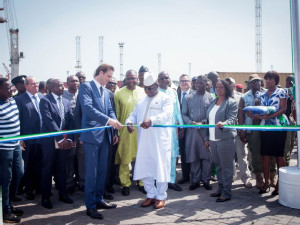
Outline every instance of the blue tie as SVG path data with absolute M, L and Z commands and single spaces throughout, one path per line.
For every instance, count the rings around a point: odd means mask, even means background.
M 39 104 L 36 96 L 34 95 L 31 97 L 34 99 L 35 105 L 39 115 L 40 121 L 40 128 L 42 125 L 42 120 L 40 112 Z

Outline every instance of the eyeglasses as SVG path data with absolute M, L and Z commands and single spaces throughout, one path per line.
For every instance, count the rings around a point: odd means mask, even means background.
M 190 82 L 190 80 L 180 80 L 180 83 L 186 83 Z
M 145 87 L 144 88 L 145 90 L 150 91 L 156 88 L 156 84 L 155 86 Z
M 108 84 L 112 85 L 116 85 L 117 83 L 112 82 L 108 82 Z
M 138 79 L 135 77 L 131 77 L 133 78 L 127 78 L 125 79 L 129 81 L 132 80 L 134 81 Z
M 162 77 L 158 79 L 162 80 L 168 80 L 170 78 L 168 77 Z

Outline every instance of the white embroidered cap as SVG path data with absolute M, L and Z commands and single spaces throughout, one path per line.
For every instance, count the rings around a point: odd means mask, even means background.
M 145 72 L 144 75 L 144 86 L 150 86 L 154 84 L 157 80 L 155 76 L 151 73 L 149 72 Z

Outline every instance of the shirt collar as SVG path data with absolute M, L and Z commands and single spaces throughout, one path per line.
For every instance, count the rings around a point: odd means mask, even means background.
M 62 98 L 62 96 L 59 96 L 55 94 L 52 92 L 51 93 L 57 102 L 59 97 Z
M 94 79 L 93 80 L 98 90 L 99 88 L 100 90 L 101 85 L 104 89 L 105 87 L 106 86 L 102 86 L 99 82 Z
M 188 90 L 184 91 L 181 90 L 182 95 L 184 93 L 188 94 L 190 90 L 189 88 Z
M 38 98 L 37 92 L 35 95 L 34 95 L 30 93 L 31 92 L 26 91 L 29 97 L 32 98 L 34 96 L 37 98 Z

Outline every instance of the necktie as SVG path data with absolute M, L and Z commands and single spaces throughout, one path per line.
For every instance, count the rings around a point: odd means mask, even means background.
M 104 92 L 102 85 L 100 88 L 100 95 L 103 106 L 104 106 L 104 94 L 103 90 Z
M 182 97 L 181 105 L 182 104 L 183 106 L 183 102 L 184 103 L 186 99 L 185 100 L 186 92 L 183 92 Z
M 39 104 L 37 99 L 36 96 L 33 95 L 32 97 L 34 100 L 37 111 L 40 113 Z
M 42 125 L 42 120 L 40 112 L 39 104 L 36 96 L 33 95 L 32 98 L 34 99 L 35 105 L 39 115 L 40 121 L 40 128 Z
M 61 97 L 58 97 L 60 111 L 61 121 L 61 128 L 62 130 L 65 121 L 63 120 L 65 120 L 64 115 L 64 108 L 63 104 L 62 99 Z

